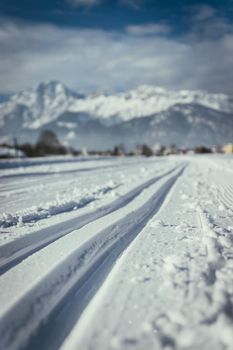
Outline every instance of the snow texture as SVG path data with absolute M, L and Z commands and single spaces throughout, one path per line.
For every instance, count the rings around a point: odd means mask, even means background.
M 0 174 L 2 178 L 0 190 L 1 202 L 0 269 L 0 349 L 15 350 L 59 349 L 63 350 L 156 349 L 184 349 L 231 350 L 233 342 L 233 196 L 233 157 L 219 156 L 175 156 L 145 159 L 141 158 L 98 159 L 92 158 L 79 160 L 68 158 L 37 160 L 26 163 L 22 160 L 17 163 L 13 161 L 1 162 Z

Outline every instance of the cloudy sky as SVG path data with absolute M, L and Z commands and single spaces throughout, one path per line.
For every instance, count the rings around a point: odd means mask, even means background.
M 81 91 L 120 91 L 135 87 L 141 84 L 152 84 L 171 89 L 203 89 L 212 92 L 225 92 L 233 95 L 233 0 L 208 0 L 204 1 L 182 0 L 19 0 L 0 0 L 0 96 L 37 85 L 40 81 L 61 80 L 69 87 Z

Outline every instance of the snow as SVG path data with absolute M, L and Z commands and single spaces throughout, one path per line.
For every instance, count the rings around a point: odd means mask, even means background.
M 22 151 L 14 149 L 15 148 L 12 148 L 0 146 L 0 157 L 2 158 L 6 157 L 7 158 L 15 158 L 16 154 L 17 154 L 18 157 L 24 157 L 24 155 Z
M 229 113 L 232 109 L 233 106 L 227 96 L 223 94 L 209 94 L 204 91 L 186 91 L 184 96 L 184 91 L 175 92 L 152 86 L 143 85 L 126 93 L 110 96 L 100 96 L 90 99 L 81 101 L 70 107 L 72 111 L 76 112 L 79 111 L 84 111 L 99 118 L 108 119 L 117 115 L 123 121 L 149 116 L 164 111 L 177 104 L 189 104 L 196 103 L 211 108 Z
M 233 306 L 233 205 L 233 157 L 209 156 L 177 156 L 153 158 L 79 158 L 42 159 L 28 162 L 21 160 L 21 167 L 16 167 L 13 161 L 5 161 L 0 168 L 1 183 L 0 192 L 1 202 L 0 269 L 0 298 L 2 306 L 0 310 L 0 348 L 8 350 L 27 349 L 95 350 L 124 349 L 202 349 L 220 350 L 232 349 Z M 47 215 L 38 216 L 41 211 Z
M 44 129 L 53 130 L 56 134 L 60 142 L 69 147 L 77 149 L 102 150 L 112 149 L 117 145 L 123 144 L 126 150 L 135 149 L 138 144 L 147 143 L 151 148 L 156 143 L 167 146 L 174 144 L 178 147 L 191 148 L 201 145 L 211 147 L 218 145 L 223 145 L 232 141 L 232 124 L 233 100 L 230 95 L 218 94 L 210 94 L 204 91 L 170 91 L 154 86 L 143 85 L 133 90 L 111 94 L 89 94 L 83 95 L 73 92 L 57 81 L 47 83 L 41 83 L 38 87 L 23 91 L 13 96 L 7 102 L 0 104 L 0 141 L 11 144 L 16 137 L 19 144 L 26 143 L 34 143 Z
M 224 94 L 211 94 L 205 91 L 191 91 L 193 90 L 170 91 L 159 87 L 147 85 L 142 85 L 135 89 L 128 91 L 110 95 L 100 94 L 79 95 L 66 88 L 62 83 L 54 81 L 47 83 L 41 83 L 38 87 L 23 91 L 15 95 L 7 102 L 0 104 L 0 123 L 4 126 L 4 117 L 12 114 L 17 105 L 21 105 L 26 106 L 31 113 L 24 111 L 24 126 L 32 129 L 36 129 L 56 119 L 65 112 L 83 113 L 88 115 L 92 118 L 100 119 L 108 125 L 130 120 L 136 118 L 146 117 L 164 111 L 177 104 L 196 104 L 226 113 L 232 113 L 233 109 L 232 97 Z

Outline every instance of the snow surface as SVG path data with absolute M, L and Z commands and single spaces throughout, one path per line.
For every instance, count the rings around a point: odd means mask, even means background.
M 213 349 L 219 350 L 232 349 L 233 335 L 233 157 L 213 156 L 181 156 L 153 158 L 59 158 L 0 162 L 1 231 L 0 238 L 0 349 L 10 350 L 60 349 L 64 350 L 155 349 Z

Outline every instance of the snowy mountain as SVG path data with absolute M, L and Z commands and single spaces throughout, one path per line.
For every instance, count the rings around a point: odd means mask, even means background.
M 211 145 L 220 144 L 232 141 L 233 137 L 233 98 L 224 94 L 212 94 L 202 91 L 193 91 L 183 90 L 176 92 L 163 89 L 158 87 L 143 85 L 134 90 L 113 95 L 99 94 L 86 95 L 75 93 L 59 82 L 54 81 L 47 83 L 42 83 L 34 89 L 26 90 L 15 95 L 7 102 L 0 104 L 1 141 L 11 141 L 14 136 L 18 137 L 20 142 L 30 141 L 34 143 L 41 130 L 50 129 L 56 132 L 58 136 L 64 143 L 77 147 L 97 148 L 104 149 L 108 147 L 112 147 L 116 144 L 123 143 L 128 147 L 133 147 L 139 143 L 146 142 L 152 145 L 159 143 L 165 145 L 174 143 L 180 146 Z

